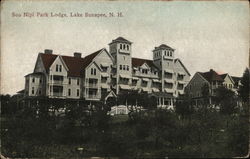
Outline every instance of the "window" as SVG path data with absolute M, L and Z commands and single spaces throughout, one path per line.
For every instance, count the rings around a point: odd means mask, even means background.
M 127 71 L 129 71 L 129 66 L 127 64 Z
M 56 72 L 58 72 L 58 65 L 56 65 Z
M 169 50 L 167 53 L 167 56 L 169 56 Z
M 41 95 L 41 89 L 39 89 L 39 95 Z
M 91 75 L 96 75 L 96 69 L 95 68 L 91 68 Z
M 124 43 L 123 48 L 125 51 L 125 45 Z
M 32 83 L 35 83 L 35 78 L 33 76 L 32 81 Z
M 77 78 L 77 85 L 79 85 L 79 78 Z
M 32 94 L 34 94 L 34 87 L 32 87 Z
M 166 55 L 166 51 L 164 51 L 165 57 Z
M 127 45 L 127 50 L 129 50 L 129 45 Z
M 120 65 L 120 70 L 122 70 L 122 65 Z
M 62 65 L 59 65 L 59 72 L 62 72 Z
M 71 78 L 69 78 L 68 84 L 71 84 Z
M 68 89 L 68 96 L 71 96 L 71 89 Z
M 122 49 L 122 44 L 120 44 L 120 49 Z
M 40 78 L 39 82 L 42 83 L 42 79 Z
M 155 76 L 157 73 L 157 71 L 154 71 Z
M 124 64 L 123 66 L 123 70 L 126 70 L 126 66 Z
M 172 57 L 172 52 L 170 52 L 170 56 Z
M 77 89 L 77 96 L 79 96 L 80 92 L 79 93 L 79 89 Z

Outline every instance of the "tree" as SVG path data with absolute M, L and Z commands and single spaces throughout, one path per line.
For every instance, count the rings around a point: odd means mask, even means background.
M 201 92 L 202 96 L 204 99 L 203 103 L 206 105 L 206 104 L 210 104 L 209 99 L 209 94 L 210 96 L 209 91 L 209 87 L 208 83 L 207 83 L 203 84 L 203 85 L 201 89 Z
M 178 98 L 177 100 L 175 109 L 177 114 L 181 115 L 182 118 L 183 116 L 183 118 L 187 116 L 192 114 L 194 110 L 193 105 L 192 107 L 192 102 L 191 98 L 187 95 L 185 95 L 181 98 Z
M 1 113 L 3 114 L 7 114 L 11 113 L 10 107 L 9 103 L 11 99 L 11 96 L 9 95 L 2 95 L 0 96 L 1 106 Z
M 249 73 L 249 69 L 247 68 L 244 72 L 242 77 L 241 80 L 241 84 L 239 90 L 239 94 L 243 101 L 244 102 L 249 102 L 249 75 L 250 77 Z
M 219 106 L 220 106 L 220 112 L 224 114 L 228 114 L 230 115 L 236 112 L 237 110 L 237 106 L 235 93 L 231 90 L 228 89 L 224 87 L 220 87 L 216 89 L 216 101 Z

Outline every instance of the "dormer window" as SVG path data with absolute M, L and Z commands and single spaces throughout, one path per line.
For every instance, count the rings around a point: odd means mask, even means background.
M 125 45 L 124 43 L 123 48 L 125 51 Z
M 120 49 L 122 49 L 122 44 L 120 44 Z
M 166 55 L 166 51 L 164 51 L 165 57 Z

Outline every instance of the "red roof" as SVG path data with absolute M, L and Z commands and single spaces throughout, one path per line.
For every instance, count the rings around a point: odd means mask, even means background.
M 200 72 L 199 72 L 206 80 L 210 82 L 215 81 L 224 81 L 221 76 L 212 69 L 208 72 L 202 72 L 204 73 Z
M 133 67 L 137 67 L 142 66 L 145 62 L 149 67 L 153 67 L 157 68 L 154 64 L 152 60 L 145 59 L 133 58 L 132 59 L 132 65 Z
M 103 49 L 101 49 L 83 58 L 78 57 L 66 56 L 61 56 L 63 60 L 67 66 L 69 70 L 68 75 L 68 76 L 79 77 L 81 76 L 84 70 L 92 61 L 96 56 L 96 55 L 100 53 Z M 54 61 L 59 55 L 51 54 L 41 54 L 41 57 L 45 68 L 47 72 Z

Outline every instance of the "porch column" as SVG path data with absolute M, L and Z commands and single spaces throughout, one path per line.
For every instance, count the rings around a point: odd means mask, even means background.
M 159 97 L 159 106 L 161 106 L 161 97 Z
M 163 106 L 165 106 L 165 98 L 163 96 L 162 100 L 163 98 Z

